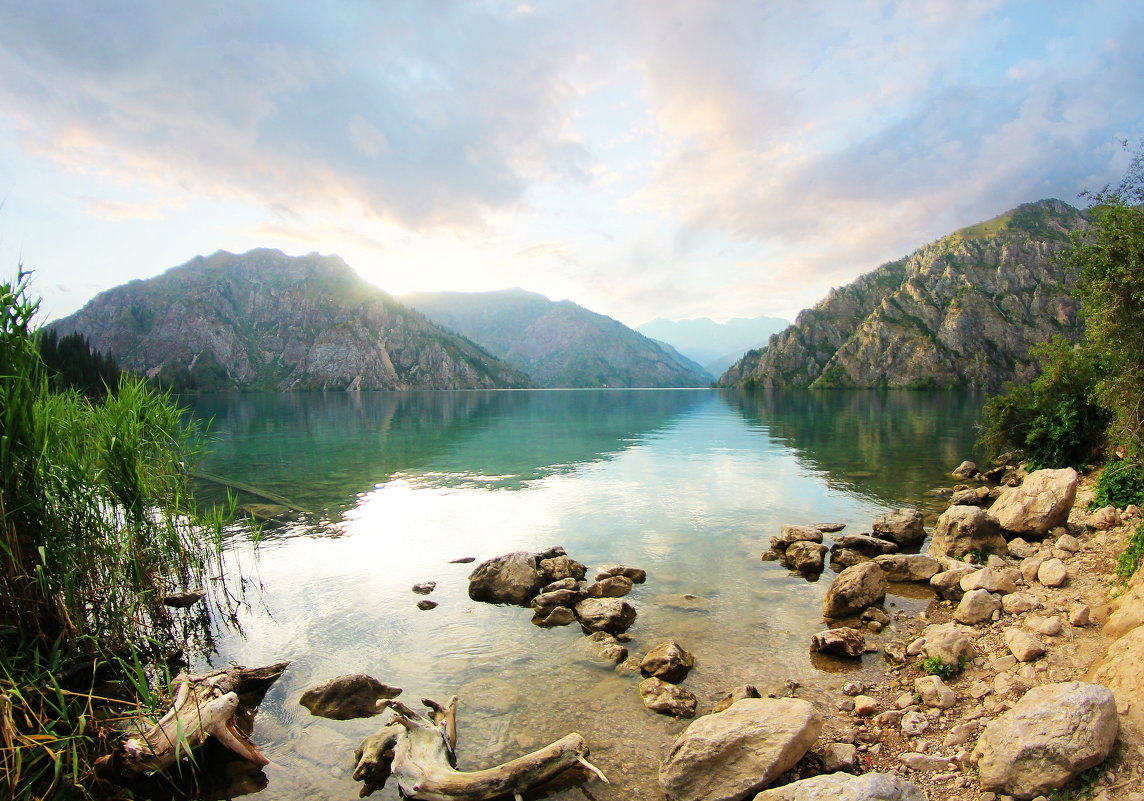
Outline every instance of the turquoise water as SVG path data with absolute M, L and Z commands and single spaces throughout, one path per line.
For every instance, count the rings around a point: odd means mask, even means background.
M 357 787 L 349 778 L 353 747 L 380 721 L 330 721 L 311 717 L 296 699 L 314 681 L 360 671 L 407 690 L 402 700 L 459 695 L 460 767 L 485 767 L 579 730 L 613 785 L 590 785 L 593 798 L 662 798 L 654 772 L 673 739 L 686 724 L 644 710 L 633 679 L 582 656 L 579 627 L 538 629 L 525 609 L 473 603 L 466 594 L 469 565 L 449 561 L 559 545 L 591 568 L 616 561 L 646 568 L 649 580 L 627 597 L 640 614 L 630 632 L 634 654 L 672 637 L 696 655 L 697 665 L 684 684 L 708 711 L 724 692 L 743 682 L 778 690 L 790 679 L 807 685 L 806 697 L 853 677 L 854 667 L 808 655 L 809 637 L 822 627 L 818 603 L 833 574 L 810 582 L 758 557 L 784 523 L 840 522 L 857 533 L 887 509 L 910 504 L 935 512 L 944 505 L 931 490 L 950 484 L 949 471 L 971 453 L 980 398 L 949 393 L 857 392 L 745 394 L 712 390 L 596 390 L 200 396 L 189 400 L 196 415 L 211 420 L 217 443 L 203 470 L 287 499 L 307 511 L 286 513 L 255 552 L 241 535 L 233 541 L 230 556 L 251 578 L 237 619 L 242 631 L 223 630 L 213 661 L 254 665 L 289 659 L 293 665 L 262 702 L 254 737 L 271 759 L 258 798 L 353 798 Z M 435 580 L 437 609 L 418 611 L 411 586 Z M 887 603 L 911 612 L 926 601 L 907 591 Z M 200 498 L 218 497 L 218 487 L 203 483 Z M 240 502 L 267 502 L 241 493 Z

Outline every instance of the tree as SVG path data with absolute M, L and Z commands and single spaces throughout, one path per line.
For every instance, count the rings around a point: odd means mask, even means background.
M 1079 271 L 1078 290 L 1086 328 L 1085 346 L 1101 363 L 1104 369 L 1096 385 L 1096 397 L 1112 416 L 1109 432 L 1110 443 L 1137 457 L 1144 456 L 1144 145 L 1143 141 L 1121 182 L 1116 187 L 1085 195 L 1092 200 L 1090 230 L 1075 239 L 1068 259 Z

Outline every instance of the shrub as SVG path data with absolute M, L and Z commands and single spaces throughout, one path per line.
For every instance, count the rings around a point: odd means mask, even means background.
M 983 408 L 982 431 L 979 443 L 992 457 L 1007 450 L 1021 453 L 1032 469 L 1078 467 L 1088 464 L 1097 453 L 1103 441 L 1109 418 L 1107 413 L 1091 395 L 1100 371 L 1097 361 L 1086 351 L 1059 337 L 1033 349 L 1033 356 L 1039 363 L 1041 374 L 1028 385 L 1008 383 L 1003 393 L 989 398 Z
M 1144 465 L 1133 462 L 1120 461 L 1111 463 L 1102 471 L 1096 483 L 1094 500 L 1090 505 L 1090 509 L 1096 509 L 1111 505 L 1122 509 L 1132 504 L 1144 506 Z
M 1144 521 L 1142 521 L 1118 558 L 1116 573 L 1123 582 L 1127 582 L 1137 571 L 1144 556 Z

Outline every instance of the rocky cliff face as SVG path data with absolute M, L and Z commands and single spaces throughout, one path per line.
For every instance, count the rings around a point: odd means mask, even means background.
M 61 335 L 75 331 L 87 336 L 94 348 L 117 359 L 123 367 L 199 389 L 342 390 L 489 388 L 529 386 L 528 378 L 478 347 L 446 331 L 360 278 L 338 257 L 313 254 L 297 258 L 264 248 L 239 255 L 223 252 L 194 259 L 155 278 L 132 282 L 100 294 L 75 314 L 51 324 Z
M 482 293 L 422 293 L 404 297 L 405 301 L 442 325 L 470 339 L 531 377 L 541 387 L 683 387 L 708 386 L 712 378 L 705 370 L 667 345 L 650 339 L 605 316 L 589 311 L 569 301 L 554 302 L 538 294 L 517 289 Z
M 1083 213 L 1058 200 L 1046 200 L 1021 206 L 997 218 L 960 231 L 924 247 L 904 260 L 888 263 L 831 294 L 814 307 L 801 313 L 793 326 L 772 337 L 767 347 L 750 352 L 719 379 L 721 386 L 907 388 L 963 386 L 995 391 L 1007 380 L 1032 378 L 1029 348 L 1059 334 L 1076 341 L 1082 329 L 1074 293 L 1076 277 L 1059 259 L 1070 233 L 1086 225 Z

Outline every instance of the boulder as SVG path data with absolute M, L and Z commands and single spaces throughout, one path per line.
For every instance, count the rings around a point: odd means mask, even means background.
M 578 580 L 571 578 L 565 578 L 553 582 L 541 588 L 540 594 L 562 590 L 577 590 L 581 588 L 581 584 Z
M 1068 576 L 1068 571 L 1062 560 L 1058 558 L 1051 558 L 1041 563 L 1038 568 L 1037 573 L 1037 580 L 1042 584 L 1049 587 L 1058 587 L 1062 586 L 1067 582 Z
M 830 551 L 835 552 L 841 549 L 850 549 L 869 557 L 873 557 L 886 554 L 896 553 L 900 548 L 895 542 L 863 534 L 849 534 L 835 538 Z
M 637 617 L 636 609 L 626 602 L 615 598 L 587 598 L 577 603 L 574 610 L 585 632 L 603 631 L 615 634 L 628 630 Z
M 531 622 L 535 625 L 544 628 L 551 628 L 560 626 L 569 625 L 577 620 L 574 611 L 570 608 L 562 606 L 555 606 L 542 611 L 537 610 Z
M 857 746 L 852 743 L 833 743 L 823 748 L 821 756 L 823 769 L 826 773 L 843 772 L 853 772 L 857 766 Z
M 646 582 L 646 571 L 640 568 L 623 565 L 609 565 L 600 568 L 595 577 L 596 582 L 602 580 L 610 576 L 623 576 L 631 579 L 633 583 L 640 584 Z
M 973 631 L 953 623 L 928 625 L 923 632 L 924 643 L 922 650 L 926 657 L 939 659 L 947 665 L 958 666 L 974 657 L 976 652 L 971 635 Z
M 683 681 L 695 663 L 693 655 L 674 641 L 667 641 L 659 644 L 650 650 L 641 661 L 640 669 L 644 676 L 654 677 L 673 684 Z
M 841 531 L 847 526 L 843 523 L 831 522 L 833 523 L 819 523 L 813 524 L 813 527 L 825 533 L 833 533 Z
M 856 614 L 884 598 L 887 586 L 885 574 L 877 564 L 872 562 L 865 562 L 845 569 L 837 576 L 823 597 L 822 606 L 822 614 L 828 618 L 841 618 Z
M 960 583 L 963 577 L 979 569 L 972 566 L 966 565 L 937 573 L 929 579 L 930 586 L 945 600 L 959 601 L 965 592 L 961 588 Z
M 1019 614 L 1033 610 L 1042 606 L 1041 601 L 1033 595 L 1018 592 L 1002 596 L 1002 610 L 1008 614 Z
M 955 693 L 939 676 L 931 675 L 917 678 L 914 683 L 915 690 L 921 697 L 922 703 L 929 707 L 943 709 L 949 709 L 957 703 L 957 697 Z
M 962 462 L 959 466 L 952 471 L 952 476 L 961 480 L 966 480 L 979 474 L 979 468 L 977 464 L 967 460 Z
M 950 500 L 951 505 L 985 506 L 991 503 L 992 497 L 990 488 L 982 486 L 958 491 L 953 494 Z
M 543 593 L 537 595 L 529 601 L 529 606 L 540 616 L 544 616 L 555 607 L 571 607 L 584 598 L 584 593 L 577 590 L 562 589 Z
M 363 674 L 347 674 L 324 681 L 304 691 L 299 701 L 313 715 L 338 720 L 344 720 L 374 716 L 383 710 L 378 707 L 379 700 L 396 698 L 403 690 L 382 683 L 370 676 Z
M 789 569 L 808 574 L 814 574 L 823 572 L 825 554 L 828 548 L 824 545 L 808 541 L 801 541 L 790 544 L 783 553 L 782 560 L 784 565 Z
M 986 567 L 972 572 L 962 577 L 959 583 L 962 590 L 968 592 L 977 589 L 984 589 L 991 593 L 1006 594 L 1017 592 L 1017 580 L 1020 576 L 1020 572 L 1015 569 L 995 569 Z
M 814 743 L 823 727 L 823 720 L 810 703 L 800 699 L 747 698 L 738 701 L 722 712 L 704 716 L 692 722 L 674 744 L 659 770 L 659 781 L 670 801 L 738 801 L 762 790 L 799 761 Z
M 847 548 L 842 548 L 831 551 L 830 565 L 833 570 L 840 572 L 845 569 L 864 562 L 871 561 L 870 557 L 863 554 L 858 551 Z
M 536 566 L 537 561 L 534 555 L 526 552 L 515 552 L 493 558 L 478 565 L 469 576 L 468 594 L 473 601 L 526 605 L 547 582 Z
M 965 593 L 954 613 L 954 618 L 957 622 L 969 625 L 975 624 L 990 619 L 994 613 L 1002 608 L 1000 597 L 982 589 L 977 589 Z
M 982 789 L 1026 799 L 1060 788 L 1081 772 L 1101 763 L 1110 753 L 1120 730 L 1113 692 L 1106 687 L 1079 682 L 1035 686 L 1021 698 L 1014 707 L 987 725 L 970 757 L 977 764 Z
M 1121 525 L 1121 516 L 1115 507 L 1108 505 L 1092 513 L 1089 520 L 1089 525 L 1098 530 L 1106 530 Z
M 412 592 L 418 594 L 429 594 L 433 592 L 436 587 L 436 582 L 430 581 L 422 582 L 417 583 L 412 586 Z
M 428 599 L 422 599 L 416 603 L 417 608 L 423 611 L 428 611 L 437 607 L 439 603 Z
M 1144 627 L 1137 627 L 1110 645 L 1105 656 L 1092 671 L 1092 679 L 1112 690 L 1119 705 L 1128 709 L 1126 717 L 1137 729 L 1144 730 L 1144 670 L 1140 670 L 1144 662 Z
M 585 591 L 588 596 L 598 598 L 615 598 L 627 595 L 633 589 L 633 583 L 630 578 L 620 575 L 613 575 L 601 579 L 586 587 Z
M 991 515 L 996 518 L 1004 530 L 1014 535 L 1029 538 L 1041 539 L 1052 529 L 1065 524 L 1075 501 L 1078 477 L 1076 471 L 1070 467 L 1057 470 L 1038 470 L 1030 473 L 1020 485 L 1006 490 L 990 508 Z
M 549 583 L 567 578 L 571 578 L 578 581 L 585 577 L 587 570 L 585 565 L 565 555 L 561 555 L 539 561 L 539 568 Z
M 810 542 L 821 543 L 823 539 L 823 532 L 815 526 L 783 525 L 779 537 L 771 537 L 771 546 L 776 549 L 782 550 L 797 542 Z
M 619 642 L 613 635 L 603 631 L 599 631 L 583 638 L 580 642 L 581 649 L 590 659 L 617 664 L 624 662 L 628 657 L 628 649 Z
M 694 694 L 684 688 L 657 678 L 653 677 L 642 680 L 639 686 L 639 691 L 645 706 L 655 712 L 679 718 L 691 718 L 695 716 L 698 700 Z
M 1007 543 L 1007 552 L 1009 555 L 1019 559 L 1023 559 L 1035 556 L 1040 550 L 1040 546 L 1029 542 L 1022 538 L 1018 537 L 1011 540 Z
M 1138 571 L 1129 587 L 1128 591 L 1119 596 L 1113 603 L 1113 611 L 1102 630 L 1105 635 L 1111 638 L 1121 637 L 1128 632 L 1144 624 L 1144 571 Z
M 865 638 L 862 632 L 853 628 L 844 627 L 826 630 L 812 635 L 811 650 L 817 652 L 857 659 L 861 657 L 865 651 Z
M 1000 531 L 1000 526 L 997 520 L 990 514 L 978 507 L 966 506 L 951 506 L 941 514 L 936 524 L 927 553 L 935 558 L 946 557 L 961 557 L 972 551 L 994 553 L 1004 553 L 1006 549 L 1006 542 Z
M 765 791 L 755 796 L 754 801 L 926 801 L 926 796 L 918 786 L 896 775 L 880 773 L 869 773 L 858 776 L 840 772 L 819 775 Z
M 928 582 L 933 576 L 941 571 L 941 566 L 938 561 L 929 556 L 921 554 L 894 554 L 875 557 L 873 561 L 882 569 L 888 580 L 904 582 Z
M 895 542 L 900 546 L 908 546 L 918 544 L 925 539 L 924 517 L 919 510 L 907 508 L 902 508 L 888 513 L 876 519 L 872 525 L 872 531 L 875 536 Z

